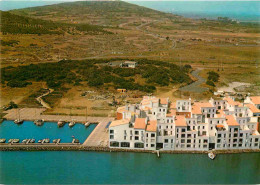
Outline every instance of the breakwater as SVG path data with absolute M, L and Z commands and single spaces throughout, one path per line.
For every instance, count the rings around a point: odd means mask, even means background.
M 151 150 L 133 149 L 127 149 L 113 148 L 105 147 L 91 146 L 87 146 L 76 144 L 71 144 L 53 145 L 49 144 L 39 145 L 38 144 L 30 145 L 15 144 L 13 145 L 5 144 L 1 144 L 0 147 L 0 151 L 86 151 L 107 152 L 126 152 L 147 153 L 154 153 L 156 152 Z M 235 150 L 214 150 L 214 153 L 219 154 L 224 154 L 245 153 L 260 153 L 260 149 L 239 149 Z M 171 154 L 205 154 L 209 152 L 207 151 L 161 151 L 160 149 L 160 153 Z

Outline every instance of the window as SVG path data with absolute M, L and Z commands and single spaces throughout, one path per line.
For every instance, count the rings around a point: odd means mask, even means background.
M 151 144 L 151 147 L 154 147 L 155 145 L 156 144 Z
M 155 134 L 153 133 L 152 132 L 151 137 L 155 137 Z
M 221 134 L 218 134 L 218 138 L 222 137 L 221 136 Z
M 185 136 L 185 134 L 182 134 L 181 137 L 184 138 Z
M 126 140 L 126 138 L 128 137 L 124 136 L 124 140 Z
M 121 142 L 121 147 L 130 147 L 130 143 L 128 142 Z
M 221 141 L 221 139 L 219 139 L 218 138 L 217 143 L 220 143 Z
M 137 136 L 135 136 L 135 140 L 139 140 L 139 137 Z
M 114 139 L 114 135 L 110 135 L 110 139 Z
M 142 143 L 135 143 L 134 146 L 136 148 L 144 148 L 144 144 Z
M 168 139 L 164 139 L 166 140 L 163 142 L 168 143 Z
M 114 132 L 114 130 L 110 130 L 110 134 L 113 134 Z
M 138 135 L 139 133 L 139 131 L 135 131 L 135 134 Z
M 148 137 L 148 133 L 147 132 L 146 137 Z
M 130 140 L 132 140 L 132 136 L 130 136 Z
M 119 142 L 110 142 L 110 146 L 113 147 L 119 147 Z
M 182 132 L 185 132 L 185 129 L 182 129 Z
M 181 143 L 185 143 L 185 139 L 181 139 Z
M 188 138 L 187 143 L 191 143 L 191 139 L 189 139 Z

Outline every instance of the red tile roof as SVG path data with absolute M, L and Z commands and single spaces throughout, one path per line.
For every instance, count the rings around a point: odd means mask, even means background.
M 163 104 L 168 104 L 168 99 L 166 98 L 160 98 L 160 103 Z
M 147 125 L 146 130 L 147 131 L 152 132 L 156 132 L 157 130 L 157 120 L 150 120 Z
M 147 119 L 143 118 L 136 118 L 134 126 L 135 129 L 145 129 L 146 125 L 145 120 Z
M 227 124 L 230 126 L 239 126 L 239 125 L 235 119 L 233 115 L 227 115 L 226 118 Z
M 260 113 L 260 110 L 252 104 L 246 104 L 247 107 L 254 113 Z
M 251 101 L 255 104 L 260 104 L 260 96 L 253 96 L 255 97 L 250 97 Z
M 175 125 L 178 126 L 187 126 L 186 119 L 185 121 L 185 116 L 183 115 L 178 115 L 176 116 Z

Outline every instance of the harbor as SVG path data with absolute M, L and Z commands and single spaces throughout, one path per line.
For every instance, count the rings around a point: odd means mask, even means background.
M 24 108 L 22 109 L 12 109 L 5 112 L 4 121 L 0 125 L 0 147 L 15 148 L 21 148 L 24 146 L 29 147 L 42 147 L 46 149 L 50 146 L 60 147 L 69 146 L 76 146 L 78 147 L 82 145 L 88 147 L 108 147 L 107 129 L 106 127 L 108 123 L 114 119 L 109 117 L 94 117 L 63 115 L 43 115 L 45 108 Z

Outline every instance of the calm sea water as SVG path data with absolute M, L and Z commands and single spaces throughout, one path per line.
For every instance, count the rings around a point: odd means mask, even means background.
M 213 161 L 208 158 L 206 154 L 162 154 L 160 159 L 154 154 L 130 153 L 122 153 L 82 152 L 61 152 L 0 152 L 1 165 L 0 166 L 0 183 L 19 184 L 87 184 L 91 184 L 95 183 L 102 184 L 142 184 L 146 183 L 151 184 L 167 184 L 172 183 L 179 184 L 183 183 L 188 184 L 194 184 L 201 183 L 206 184 L 213 183 L 218 184 L 222 183 L 229 184 L 260 184 L 260 158 L 259 153 L 220 155 Z
M 48 138 L 52 141 L 54 139 L 61 139 L 61 142 L 64 143 L 72 142 L 72 135 L 82 143 L 84 142 L 89 135 L 94 129 L 96 125 L 97 124 L 92 124 L 87 128 L 82 124 L 75 124 L 71 129 L 66 123 L 63 127 L 59 128 L 58 127 L 56 122 L 46 122 L 41 126 L 37 126 L 31 121 L 25 121 L 23 124 L 19 125 L 13 123 L 15 122 L 11 121 L 5 121 L 0 124 L 0 138 L 4 138 L 8 141 L 10 139 L 20 139 L 20 143 L 23 139 L 30 139 L 34 138 L 37 141 L 43 139 Z
M 260 1 L 128 1 L 130 2 L 139 5 L 157 10 L 176 14 L 181 15 L 192 18 L 206 18 L 215 19 L 218 17 L 227 17 L 238 20 L 243 21 L 251 21 L 256 22 L 260 21 Z
M 260 22 L 260 1 L 143 1 L 125 0 L 129 2 L 157 10 L 182 15 L 187 17 L 196 18 L 209 18 L 214 19 L 218 17 L 227 17 L 238 20 L 243 21 L 247 21 Z M 64 2 L 63 0 L 59 1 L 43 1 L 36 0 L 32 1 L 26 1 L 4 0 L 0 2 L 0 10 L 5 10 L 5 11 L 9 10 L 29 7 L 40 6 L 55 4 L 62 2 Z

